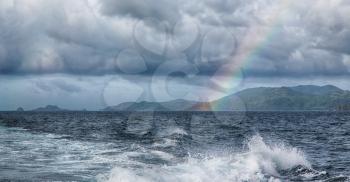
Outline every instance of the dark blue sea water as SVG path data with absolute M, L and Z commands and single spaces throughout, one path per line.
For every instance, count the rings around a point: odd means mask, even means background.
M 30 112 L 1 112 L 0 117 L 0 180 L 21 181 L 131 181 L 176 181 L 180 182 L 235 181 L 349 181 L 350 171 L 350 113 L 324 112 L 183 112 L 130 112 L 111 113 L 101 112 L 34 113 Z

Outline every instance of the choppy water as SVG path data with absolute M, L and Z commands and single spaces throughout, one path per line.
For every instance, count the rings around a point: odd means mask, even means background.
M 0 117 L 0 180 L 67 181 L 181 181 L 187 182 L 200 181 L 337 181 L 349 181 L 350 171 L 350 113 L 314 112 L 248 112 L 244 113 L 234 112 L 198 112 L 128 113 L 124 112 L 116 113 L 89 112 L 47 113 L 29 113 L 1 112 Z

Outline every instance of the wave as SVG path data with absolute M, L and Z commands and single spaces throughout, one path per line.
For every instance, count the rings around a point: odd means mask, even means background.
M 168 128 L 167 128 L 163 130 L 160 132 L 159 133 L 160 136 L 163 137 L 171 136 L 176 135 L 182 135 L 184 136 L 189 134 L 183 129 L 178 127 L 170 127 Z
M 313 178 L 318 175 L 325 174 L 312 169 L 310 164 L 303 152 L 297 149 L 280 143 L 270 145 L 266 144 L 261 136 L 255 134 L 247 143 L 248 150 L 245 152 L 232 154 L 224 156 L 207 156 L 203 158 L 189 156 L 186 162 L 179 163 L 175 165 L 153 165 L 145 164 L 144 166 L 136 168 L 126 167 L 116 167 L 106 176 L 99 176 L 98 180 L 101 181 L 135 182 L 171 181 L 191 182 L 196 181 L 200 182 L 213 181 L 272 181 L 283 181 L 290 177 L 282 175 L 289 174 L 284 171 L 296 171 L 292 174 L 298 173 L 298 179 L 303 178 Z
M 162 140 L 158 141 L 153 144 L 154 147 L 173 147 L 177 145 L 177 140 L 174 139 L 164 138 Z
M 164 148 L 169 147 L 175 147 L 177 146 L 180 139 L 181 138 L 188 136 L 188 134 L 184 129 L 177 127 L 169 127 L 157 132 L 157 134 L 159 138 L 159 140 L 154 142 L 153 145 L 153 147 L 160 147 Z

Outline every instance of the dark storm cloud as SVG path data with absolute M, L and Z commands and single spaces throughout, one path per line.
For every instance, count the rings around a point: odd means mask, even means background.
M 111 16 L 130 16 L 130 17 L 142 20 L 148 18 L 159 19 L 157 20 L 174 22 L 178 21 L 181 17 L 181 13 L 179 7 L 183 2 L 178 0 L 170 1 L 148 0 L 132 0 L 124 1 L 116 0 L 118 1 L 112 0 L 104 0 L 102 4 L 101 12 L 106 15 Z
M 266 40 L 266 34 L 256 37 L 264 42 L 254 46 L 260 48 L 249 62 L 241 67 L 248 76 L 258 76 L 271 77 L 282 76 L 291 77 L 313 75 L 348 75 L 350 68 L 350 24 L 348 20 L 350 16 L 350 4 L 346 1 L 337 1 L 323 0 L 308 2 L 299 0 L 293 1 L 287 10 L 280 9 L 279 1 L 259 0 L 251 0 L 247 1 L 239 0 L 232 1 L 224 0 L 186 1 L 182 0 L 168 1 L 143 0 L 115 1 L 109 0 L 53 1 L 34 0 L 22 1 L 5 0 L 0 3 L 0 74 L 12 75 L 17 74 L 41 74 L 60 73 L 90 75 L 119 74 L 151 75 L 158 74 L 167 74 L 175 68 L 190 67 L 196 73 L 202 75 L 212 75 L 220 68 L 229 62 L 241 45 L 251 44 L 246 38 L 252 37 L 251 30 L 266 28 L 272 36 Z M 275 23 L 269 23 L 268 16 L 275 14 L 276 9 L 283 12 Z M 79 90 L 61 83 L 55 86 L 75 92 Z M 168 70 L 159 67 L 170 62 Z M 232 34 L 233 40 L 225 34 Z M 126 54 L 123 50 L 133 50 Z M 244 57 L 250 56 L 248 51 Z M 47 88 L 41 84 L 42 89 Z M 130 58 L 124 57 L 130 54 Z

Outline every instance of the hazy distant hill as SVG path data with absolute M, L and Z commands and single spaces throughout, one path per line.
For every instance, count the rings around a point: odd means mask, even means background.
M 36 109 L 35 109 L 31 111 L 42 112 L 58 112 L 63 111 L 67 111 L 69 110 L 59 108 L 58 106 L 52 105 L 48 105 L 44 107 L 40 107 Z
M 308 94 L 321 95 L 337 92 L 342 92 L 343 90 L 339 88 L 332 85 L 319 86 L 311 85 L 299 85 L 301 86 L 289 87 L 289 88 L 295 91 L 302 93 Z
M 186 109 L 186 110 L 191 111 L 209 111 L 213 110 L 212 108 L 212 104 L 209 102 L 199 102 L 197 103 Z
M 209 103 L 202 103 L 191 101 L 181 100 L 177 100 L 165 102 L 129 102 L 120 104 L 116 106 L 104 108 L 105 111 L 153 111 L 204 111 L 211 110 L 226 111 L 265 110 L 343 110 L 350 110 L 350 92 L 331 85 L 322 86 L 308 85 L 299 85 L 301 86 L 289 87 L 267 87 L 249 88 Z
M 244 103 L 247 110 L 336 110 L 341 105 L 350 103 L 350 92 L 348 91 L 342 90 L 334 86 L 328 85 L 324 86 L 302 85 L 304 86 L 271 88 L 267 87 L 253 88 L 247 89 L 230 96 L 224 97 L 218 101 L 224 103 L 231 100 L 233 96 L 240 98 Z
M 124 111 L 128 110 L 128 108 L 132 105 L 137 103 L 134 102 L 124 102 L 126 103 L 122 103 L 116 106 L 109 106 L 103 109 L 103 111 Z
M 25 110 L 21 107 L 19 107 L 15 110 L 18 112 L 23 112 Z
M 104 109 L 102 110 L 105 111 L 179 111 L 186 110 L 196 104 L 197 104 L 197 102 L 178 99 L 179 100 L 175 100 L 166 102 L 149 102 L 145 101 L 139 102 L 128 102 L 122 103 L 116 106 L 111 106 Z

